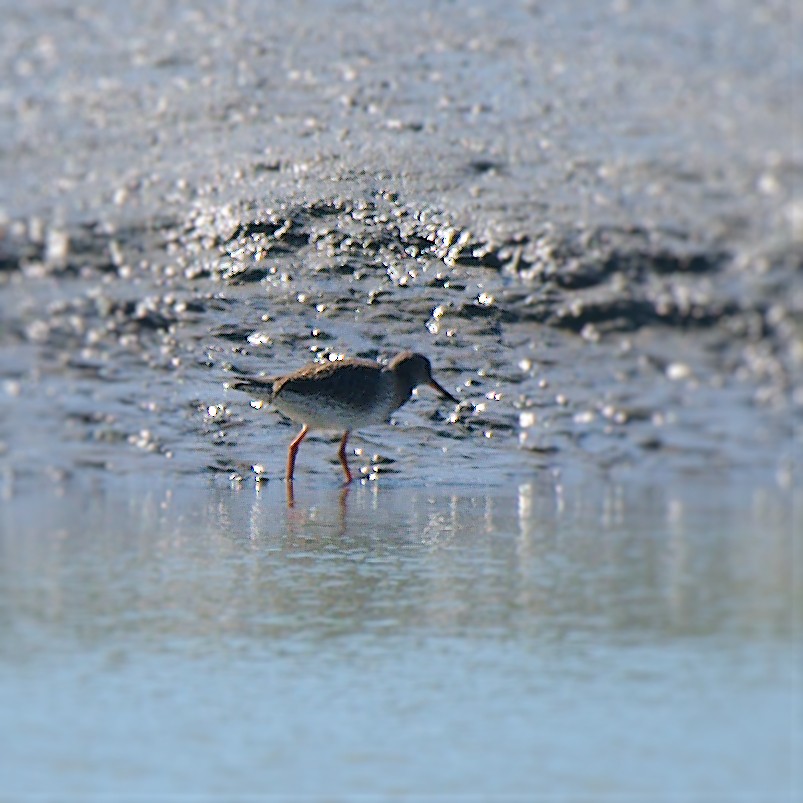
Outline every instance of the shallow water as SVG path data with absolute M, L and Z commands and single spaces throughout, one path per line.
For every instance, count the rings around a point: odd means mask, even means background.
M 13 799 L 37 795 L 184 794 L 402 795 L 427 794 L 610 797 L 789 800 L 799 734 L 793 722 L 800 678 L 789 599 L 801 591 L 799 573 L 793 571 L 792 500 L 775 492 L 721 487 L 561 487 L 544 479 L 504 491 L 372 487 L 298 489 L 290 508 L 281 484 L 176 483 L 170 491 L 132 479 L 80 487 L 70 482 L 4 500 L 0 579 L 4 792 Z

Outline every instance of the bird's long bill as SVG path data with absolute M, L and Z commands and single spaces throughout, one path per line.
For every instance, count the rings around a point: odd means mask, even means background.
M 457 405 L 460 401 L 456 398 L 444 388 L 436 381 L 433 378 L 428 384 L 441 395 Z

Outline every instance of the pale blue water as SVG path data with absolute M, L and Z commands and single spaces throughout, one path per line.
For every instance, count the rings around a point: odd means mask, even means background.
M 0 761 L 5 799 L 161 798 L 182 794 L 216 800 L 241 795 L 343 799 L 450 795 L 471 799 L 790 800 L 799 764 L 800 665 L 791 606 L 801 581 L 793 566 L 791 496 L 769 491 L 712 487 L 678 493 L 666 488 L 581 487 L 560 489 L 544 479 L 507 491 L 430 490 L 403 484 L 353 487 L 342 500 L 338 489 L 296 489 L 295 507 L 288 510 L 280 482 L 261 490 L 186 482 L 169 492 L 143 481 L 118 480 L 93 488 L 66 486 L 6 495 L 0 520 L 0 699 L 3 749 Z

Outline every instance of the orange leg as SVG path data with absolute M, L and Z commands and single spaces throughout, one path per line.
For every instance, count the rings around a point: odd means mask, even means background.
M 341 440 L 339 449 L 338 456 L 346 476 L 346 484 L 352 483 L 352 475 L 350 471 L 346 455 L 346 446 L 348 437 L 350 433 L 346 429 Z
M 297 436 L 291 443 L 288 449 L 286 481 L 292 482 L 296 457 L 299 447 L 309 431 L 307 425 L 305 424 Z

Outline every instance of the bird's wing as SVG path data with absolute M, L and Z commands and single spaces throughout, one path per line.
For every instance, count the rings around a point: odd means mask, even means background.
M 278 397 L 285 391 L 304 393 L 311 391 L 325 397 L 335 398 L 356 408 L 369 407 L 372 403 L 378 389 L 374 382 L 364 380 L 375 379 L 381 372 L 381 366 L 377 363 L 365 360 L 352 359 L 311 365 L 277 381 L 274 386 L 274 395 Z

